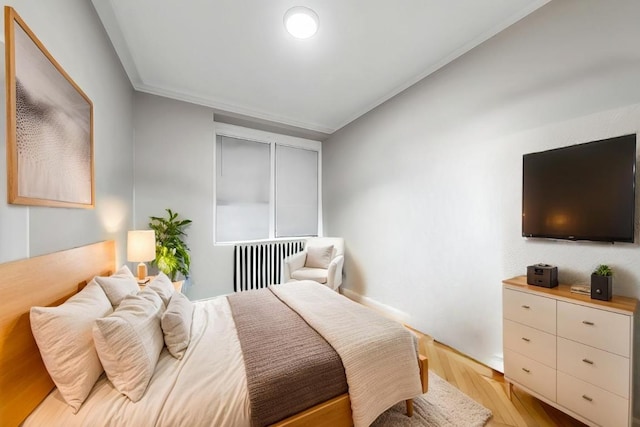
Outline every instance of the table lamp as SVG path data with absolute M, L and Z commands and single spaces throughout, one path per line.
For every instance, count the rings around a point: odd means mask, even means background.
M 139 262 L 137 269 L 138 283 L 145 283 L 147 275 L 147 267 L 145 262 L 154 260 L 156 256 L 156 251 L 155 232 L 152 230 L 135 230 L 131 231 L 128 231 L 127 250 L 127 260 L 131 262 Z

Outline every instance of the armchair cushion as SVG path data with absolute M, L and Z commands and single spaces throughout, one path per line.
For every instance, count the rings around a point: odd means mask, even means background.
M 308 246 L 306 249 L 307 254 L 305 263 L 305 267 L 310 268 L 327 269 L 331 261 L 334 248 L 333 244 L 326 246 Z
M 321 268 L 315 268 L 303 267 L 297 270 L 296 270 L 291 273 L 291 278 L 295 280 L 312 280 L 322 284 L 326 283 L 328 279 L 328 270 Z
M 290 271 L 294 271 L 303 267 L 304 267 L 306 259 L 306 251 L 302 251 L 294 254 L 288 257 L 284 260 L 285 265 L 289 268 Z

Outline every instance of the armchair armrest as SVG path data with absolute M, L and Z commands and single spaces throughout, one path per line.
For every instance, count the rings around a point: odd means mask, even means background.
M 291 273 L 294 271 L 304 267 L 306 259 L 306 251 L 304 250 L 295 254 L 291 255 L 283 260 L 282 283 L 285 283 L 291 279 Z
M 338 255 L 331 261 L 328 267 L 328 271 L 327 284 L 331 289 L 336 290 L 342 283 L 342 272 L 344 261 L 344 255 Z

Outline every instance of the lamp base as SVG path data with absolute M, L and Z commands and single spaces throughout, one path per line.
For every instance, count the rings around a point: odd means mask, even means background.
M 144 262 L 140 262 L 137 266 L 137 274 L 138 282 L 139 284 L 142 280 L 145 284 L 146 283 L 147 275 L 147 267 L 145 263 Z

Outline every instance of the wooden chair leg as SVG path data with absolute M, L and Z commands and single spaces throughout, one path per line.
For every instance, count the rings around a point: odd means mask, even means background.
M 508 399 L 511 400 L 512 400 L 512 396 L 513 386 L 511 382 L 507 382 L 507 391 L 506 389 Z
M 406 400 L 407 415 L 408 417 L 412 417 L 413 415 L 414 406 L 412 405 L 414 404 L 413 399 L 410 399 Z

